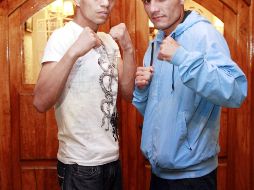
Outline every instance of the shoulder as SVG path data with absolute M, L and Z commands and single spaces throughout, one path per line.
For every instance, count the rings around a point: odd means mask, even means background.
M 53 31 L 53 32 L 49 38 L 45 47 L 42 62 L 51 61 L 59 61 L 60 59 L 71 45 L 72 43 L 71 31 L 70 33 L 69 30 L 66 26 L 64 26 Z
M 227 43 L 224 37 L 210 22 L 206 21 L 201 21 L 194 24 L 185 31 L 183 35 L 183 41 L 182 41 L 188 48 L 188 46 L 201 48 L 202 50 L 202 46 L 204 48 L 216 46 L 219 46 L 224 49 L 227 49 Z
M 49 38 L 48 42 L 49 41 L 57 41 L 62 42 L 60 41 L 68 40 L 68 38 L 70 37 L 71 33 L 70 26 L 69 28 L 68 24 L 64 26 L 53 31 L 53 32 Z M 66 36 L 70 36 L 67 38 Z
M 58 49 L 65 50 L 67 49 L 73 44 L 77 37 L 76 37 L 78 34 L 74 32 L 74 31 L 70 23 L 67 23 L 66 25 L 53 31 L 53 32 L 49 38 L 47 44 L 48 49 L 49 47 Z
M 197 22 L 190 27 L 188 29 L 186 32 L 193 40 L 198 41 L 207 41 L 212 40 L 219 41 L 223 40 L 224 42 L 224 38 L 223 36 L 209 21 L 205 20 Z

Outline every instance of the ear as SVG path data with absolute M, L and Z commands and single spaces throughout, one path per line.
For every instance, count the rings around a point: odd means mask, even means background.
M 79 7 L 80 5 L 80 0 L 73 0 L 74 5 Z

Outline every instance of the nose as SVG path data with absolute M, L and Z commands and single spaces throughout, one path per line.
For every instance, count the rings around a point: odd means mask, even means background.
M 101 6 L 108 7 L 109 5 L 109 0 L 101 0 Z
M 151 0 L 150 5 L 150 9 L 151 13 L 157 12 L 159 9 L 157 3 L 156 5 L 156 1 Z

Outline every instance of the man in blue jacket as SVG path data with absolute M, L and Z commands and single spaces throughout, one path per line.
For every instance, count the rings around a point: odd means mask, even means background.
M 219 134 L 221 106 L 228 107 L 239 107 L 247 95 L 247 81 L 245 75 L 237 65 L 230 57 L 230 53 L 226 42 L 222 35 L 203 17 L 193 11 L 184 11 L 183 0 L 143 0 L 145 10 L 155 27 L 159 30 L 155 38 L 150 44 L 144 57 L 144 67 L 138 67 L 136 74 L 136 87 L 134 93 L 133 104 L 144 116 L 141 147 L 143 153 L 150 163 L 152 170 L 150 190 L 216 190 L 216 169 L 218 165 L 218 154 L 219 150 L 218 139 Z

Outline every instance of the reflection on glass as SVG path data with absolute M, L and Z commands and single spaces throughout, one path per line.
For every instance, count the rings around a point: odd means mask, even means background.
M 208 19 L 219 32 L 223 35 L 224 33 L 224 23 L 209 11 L 194 1 L 192 0 L 185 0 L 184 6 L 185 10 L 194 10 L 200 14 Z M 150 32 L 149 36 L 149 40 L 153 39 L 157 32 L 157 31 L 154 27 L 150 20 L 149 21 L 149 28 Z
M 72 19 L 74 13 L 72 0 L 56 0 L 43 9 L 36 13 L 25 22 L 24 27 L 23 47 L 24 49 L 24 76 L 23 76 L 25 84 L 34 84 L 36 83 L 41 66 L 41 61 L 46 43 L 49 37 L 55 29 L 63 26 L 67 22 Z

